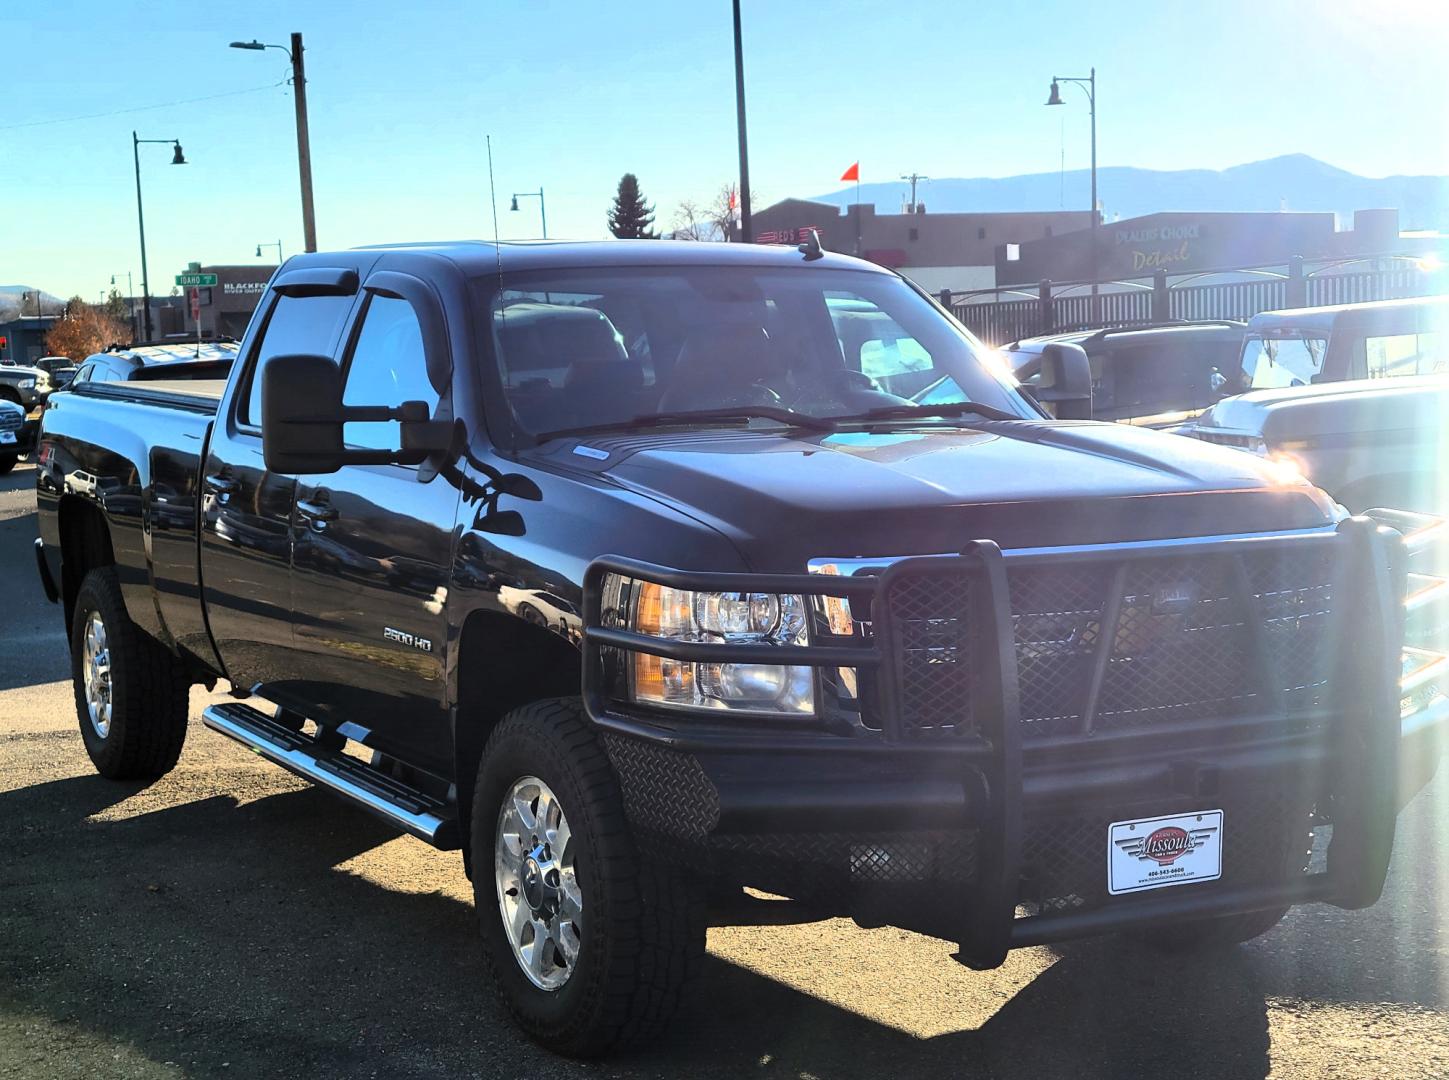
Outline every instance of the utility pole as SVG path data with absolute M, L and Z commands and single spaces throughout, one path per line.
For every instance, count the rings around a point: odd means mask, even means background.
M 293 32 L 291 36 L 291 47 L 290 52 L 293 70 L 294 97 L 304 232 L 304 246 L 306 252 L 315 252 L 317 248 L 310 154 L 310 146 L 307 109 L 303 38 L 301 32 Z
M 739 199 L 740 211 L 740 242 L 753 243 L 751 218 L 750 189 L 748 162 L 746 113 L 742 48 L 740 0 L 733 0 L 733 24 L 739 155 L 740 183 Z
M 914 173 L 901 176 L 902 180 L 909 181 L 911 185 L 911 192 L 909 208 L 908 212 L 914 215 L 917 211 L 917 204 L 916 195 L 918 182 L 929 180 L 928 176 Z

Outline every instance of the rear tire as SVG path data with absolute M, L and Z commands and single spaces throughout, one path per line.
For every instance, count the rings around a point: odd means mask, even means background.
M 672 1015 L 703 956 L 705 921 L 698 888 L 678 870 L 643 857 L 636 848 L 625 817 L 619 785 L 606 754 L 576 698 L 531 703 L 504 716 L 487 743 L 473 800 L 471 838 L 474 895 L 492 981 L 502 1005 L 529 1036 L 550 1051 L 574 1057 L 594 1057 L 659 1033 Z M 528 958 L 541 950 L 543 959 L 530 968 Z
M 9 474 L 15 467 L 18 461 L 18 455 L 13 453 L 0 454 L 0 477 Z
M 111 779 L 156 778 L 174 767 L 185 739 L 190 681 L 184 663 L 133 624 L 126 613 L 114 567 L 101 567 L 88 572 L 77 594 L 71 633 L 73 683 L 80 730 L 87 753 L 99 774 Z
M 1258 937 L 1275 927 L 1284 917 L 1289 909 L 1282 907 L 1150 928 L 1140 933 L 1140 940 L 1155 950 L 1166 953 L 1184 953 L 1225 949 Z

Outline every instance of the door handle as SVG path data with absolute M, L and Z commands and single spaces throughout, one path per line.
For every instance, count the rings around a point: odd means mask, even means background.
M 338 517 L 338 511 L 330 503 L 322 501 L 298 500 L 296 506 L 300 515 L 316 525 L 321 525 L 334 520 Z
M 235 479 L 219 474 L 205 476 L 204 484 L 206 491 L 211 494 L 226 495 L 233 493 L 237 490 L 238 484 Z

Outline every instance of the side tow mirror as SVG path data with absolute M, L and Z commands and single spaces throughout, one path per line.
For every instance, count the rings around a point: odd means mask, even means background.
M 262 364 L 262 434 L 264 463 L 269 471 L 308 474 L 336 472 L 342 464 L 344 451 L 343 432 L 342 379 L 338 365 L 328 356 L 304 354 L 273 356 Z
M 344 406 L 341 370 L 330 357 L 307 354 L 268 357 L 261 369 L 263 458 L 268 471 L 303 474 L 335 473 L 343 464 L 420 464 L 434 454 L 451 449 L 455 427 L 451 421 L 429 419 L 429 406 L 423 401 L 407 401 L 395 406 Z M 399 422 L 399 450 L 347 449 L 344 442 L 345 422 L 388 422 Z
M 1041 376 L 1035 396 L 1043 403 L 1048 405 L 1058 419 L 1092 419 L 1092 376 L 1088 357 L 1082 346 L 1065 343 L 1054 343 L 1044 346 L 1041 352 Z

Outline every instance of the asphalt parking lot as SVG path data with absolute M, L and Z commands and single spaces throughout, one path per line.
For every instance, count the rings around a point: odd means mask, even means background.
M 1021 950 L 999 971 L 974 974 L 951 961 L 952 945 L 892 929 L 863 931 L 844 921 L 712 929 L 703 984 L 669 1036 L 647 1050 L 591 1067 L 549 1057 L 515 1034 L 486 994 L 470 896 L 457 853 L 435 853 L 199 727 L 200 690 L 179 768 L 148 788 L 93 776 L 76 731 L 64 630 L 35 580 L 33 471 L 25 464 L 0 482 L 0 830 L 0 1077 L 781 1077 L 1443 1077 L 1449 1074 L 1449 936 L 1441 906 L 1449 893 L 1449 865 L 1440 831 L 1449 811 L 1449 789 L 1441 777 L 1404 813 L 1386 897 L 1368 912 L 1302 907 L 1260 941 L 1210 958 L 1160 957 L 1120 937 L 1067 947 Z

